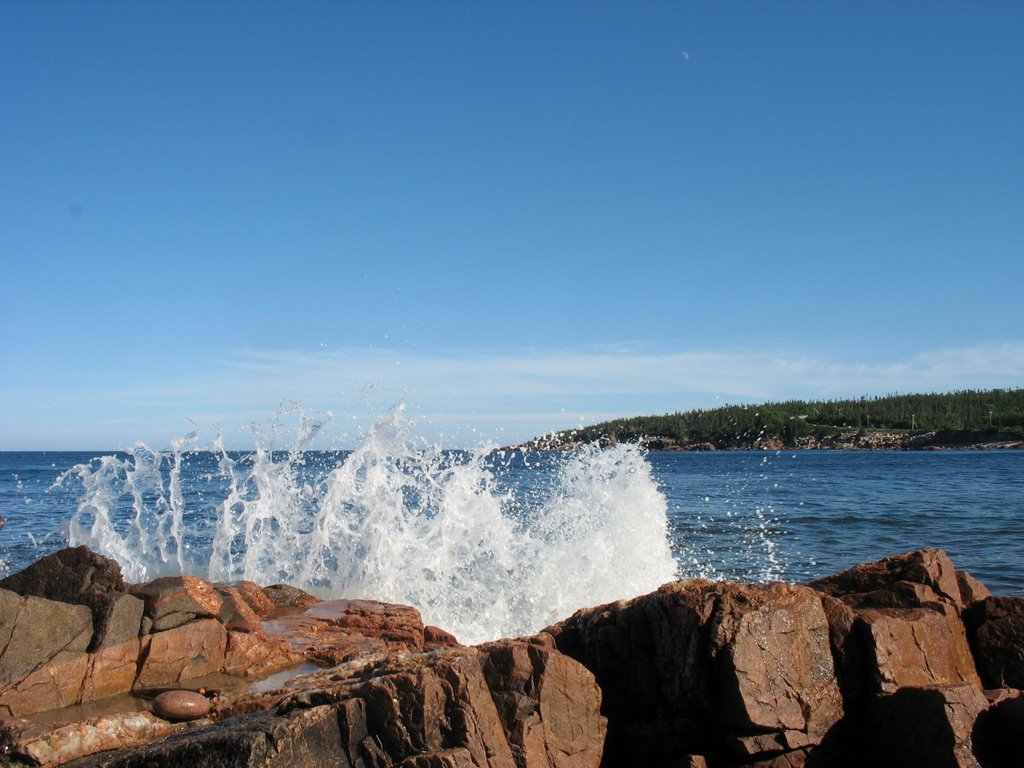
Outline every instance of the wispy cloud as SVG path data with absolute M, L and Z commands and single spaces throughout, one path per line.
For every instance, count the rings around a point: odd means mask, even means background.
M 250 392 L 304 391 L 320 400 L 370 384 L 426 401 L 499 402 L 553 398 L 560 400 L 612 396 L 650 396 L 708 393 L 743 399 L 766 399 L 871 394 L 895 391 L 933 391 L 973 387 L 1018 386 L 1024 381 L 1024 342 L 926 350 L 907 359 L 883 362 L 840 362 L 798 352 L 739 350 L 720 352 L 645 351 L 631 348 L 596 348 L 581 350 L 514 350 L 498 354 L 463 351 L 427 354 L 353 350 L 334 352 L 269 351 L 242 353 L 224 362 L 224 371 L 245 372 L 246 382 L 232 382 L 231 391 L 237 396 L 237 385 Z
M 514 442 L 544 432 L 618 416 L 656 413 L 739 402 L 803 398 L 824 398 L 1024 385 L 1024 341 L 922 351 L 906 359 L 885 361 L 848 361 L 792 350 L 665 351 L 637 345 L 578 349 L 525 349 L 490 352 L 467 350 L 425 352 L 379 349 L 305 350 L 241 350 L 204 367 L 146 387 L 62 394 L 55 412 L 52 398 L 47 409 L 66 421 L 48 426 L 78 435 L 85 415 L 123 445 L 136 439 L 126 431 L 135 428 L 150 436 L 154 430 L 181 431 L 186 416 L 207 429 L 215 426 L 233 435 L 247 422 L 269 420 L 282 399 L 294 399 L 314 410 L 335 412 L 334 424 L 343 435 L 353 440 L 380 413 L 402 399 L 428 439 L 467 445 L 483 441 Z M 22 417 L 10 399 L 1 406 L 12 423 Z

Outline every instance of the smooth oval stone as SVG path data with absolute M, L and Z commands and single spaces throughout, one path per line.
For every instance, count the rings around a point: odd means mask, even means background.
M 197 719 L 208 714 L 211 706 L 210 701 L 202 694 L 187 690 L 176 690 L 162 692 L 152 700 L 153 712 L 164 719 L 181 721 Z

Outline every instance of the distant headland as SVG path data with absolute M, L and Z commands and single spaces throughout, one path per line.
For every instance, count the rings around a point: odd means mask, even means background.
M 639 442 L 651 450 L 688 451 L 734 450 L 863 450 L 1024 449 L 1024 388 L 979 391 L 969 390 L 940 394 L 912 394 L 842 400 L 768 402 L 757 405 L 728 405 L 713 409 L 617 419 L 538 437 L 515 448 L 530 450 L 573 450 L 587 444 L 611 445 L 620 442 Z

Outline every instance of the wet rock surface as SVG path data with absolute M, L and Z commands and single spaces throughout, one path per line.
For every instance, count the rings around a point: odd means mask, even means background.
M 286 688 L 262 693 L 223 693 L 213 700 L 212 722 L 204 722 L 156 743 L 83 757 L 69 764 L 83 768 L 165 765 L 216 766 L 490 766 L 494 768 L 540 767 L 585 768 L 599 765 L 606 723 L 599 713 L 600 692 L 592 676 L 582 666 L 550 648 L 519 641 L 500 641 L 477 648 L 464 648 L 346 665 L 293 679 Z
M 0 587 L 0 717 L 18 718 L 40 712 L 93 702 L 130 691 L 170 685 L 216 672 L 252 679 L 295 666 L 305 659 L 288 644 L 267 634 L 253 604 L 266 613 L 280 612 L 280 608 L 251 582 L 234 587 L 188 577 L 163 578 L 141 585 L 125 585 L 119 564 L 81 547 L 56 552 L 2 582 L 21 591 Z
M 270 632 L 290 644 L 293 649 L 315 663 L 327 666 L 338 664 L 375 653 L 398 652 L 420 652 L 426 647 L 425 629 L 418 611 L 412 607 L 365 600 L 343 600 L 320 601 L 302 612 L 264 621 L 264 627 Z M 457 644 L 453 637 L 444 633 L 447 637 L 431 632 L 433 648 Z
M 78 551 L 35 571 L 46 574 L 77 561 L 94 574 L 74 578 L 68 601 L 54 600 L 48 577 L 14 580 L 45 595 L 0 591 L 0 764 L 57 766 L 348 766 L 352 768 L 466 768 L 750 766 L 1016 766 L 1024 712 L 1021 693 L 1024 599 L 993 596 L 971 575 L 957 572 L 943 551 L 924 550 L 861 565 L 806 586 L 781 584 L 748 585 L 698 580 L 670 583 L 650 594 L 580 611 L 534 637 L 464 647 L 444 629 L 424 626 L 415 608 L 367 600 L 319 600 L 296 588 L 178 578 L 118 587 L 114 568 Z M 279 673 L 250 688 L 246 681 Z

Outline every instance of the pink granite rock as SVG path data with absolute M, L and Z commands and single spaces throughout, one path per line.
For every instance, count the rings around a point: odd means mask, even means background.
M 257 616 L 261 618 L 269 616 L 279 610 L 277 605 L 268 597 L 267 593 L 254 582 L 246 580 L 216 585 L 218 589 L 227 588 L 235 590 Z
M 282 639 L 272 637 L 262 630 L 248 631 L 237 631 L 229 628 L 223 670 L 226 674 L 249 678 L 259 678 L 298 665 L 304 660 L 304 656 L 294 650 L 288 642 Z
M 88 668 L 80 697 L 81 704 L 91 702 L 107 697 L 128 692 L 132 689 L 138 669 L 138 662 L 141 643 L 139 637 L 123 643 L 106 647 L 90 655 Z
M 177 627 L 197 619 L 218 617 L 223 601 L 209 581 L 193 577 L 165 577 L 140 585 L 133 586 L 129 592 L 145 601 L 145 614 L 152 622 L 152 632 L 158 632 Z
M 981 684 L 959 615 L 955 608 L 947 605 L 938 610 L 925 608 L 880 610 L 868 609 L 857 611 L 858 620 L 863 628 L 861 635 L 866 644 L 870 682 L 878 693 L 888 694 L 904 687 L 972 685 L 980 691 Z
M 834 596 L 873 592 L 889 588 L 897 582 L 903 581 L 920 584 L 928 587 L 941 599 L 949 602 L 959 609 L 963 607 L 961 595 L 955 569 L 947 554 L 942 549 L 923 549 L 887 558 L 871 563 L 859 564 L 843 572 L 811 582 L 809 586 Z
M 228 631 L 215 619 L 205 619 L 147 636 L 143 641 L 141 666 L 134 688 L 139 689 L 159 687 L 221 671 L 224 665 Z
M 109 750 L 124 749 L 143 744 L 165 737 L 186 726 L 171 724 L 147 712 L 137 712 L 119 713 L 86 719 L 67 724 L 22 726 L 22 733 L 12 734 L 12 756 L 26 758 L 31 764 L 47 768 L 63 764 L 75 759 Z
M 377 652 L 402 650 L 421 651 L 424 647 L 424 629 L 419 613 L 415 608 L 369 600 L 333 600 L 315 603 L 300 614 L 287 615 L 263 622 L 263 627 L 270 635 L 282 638 L 312 662 L 325 666 L 329 666 Z

